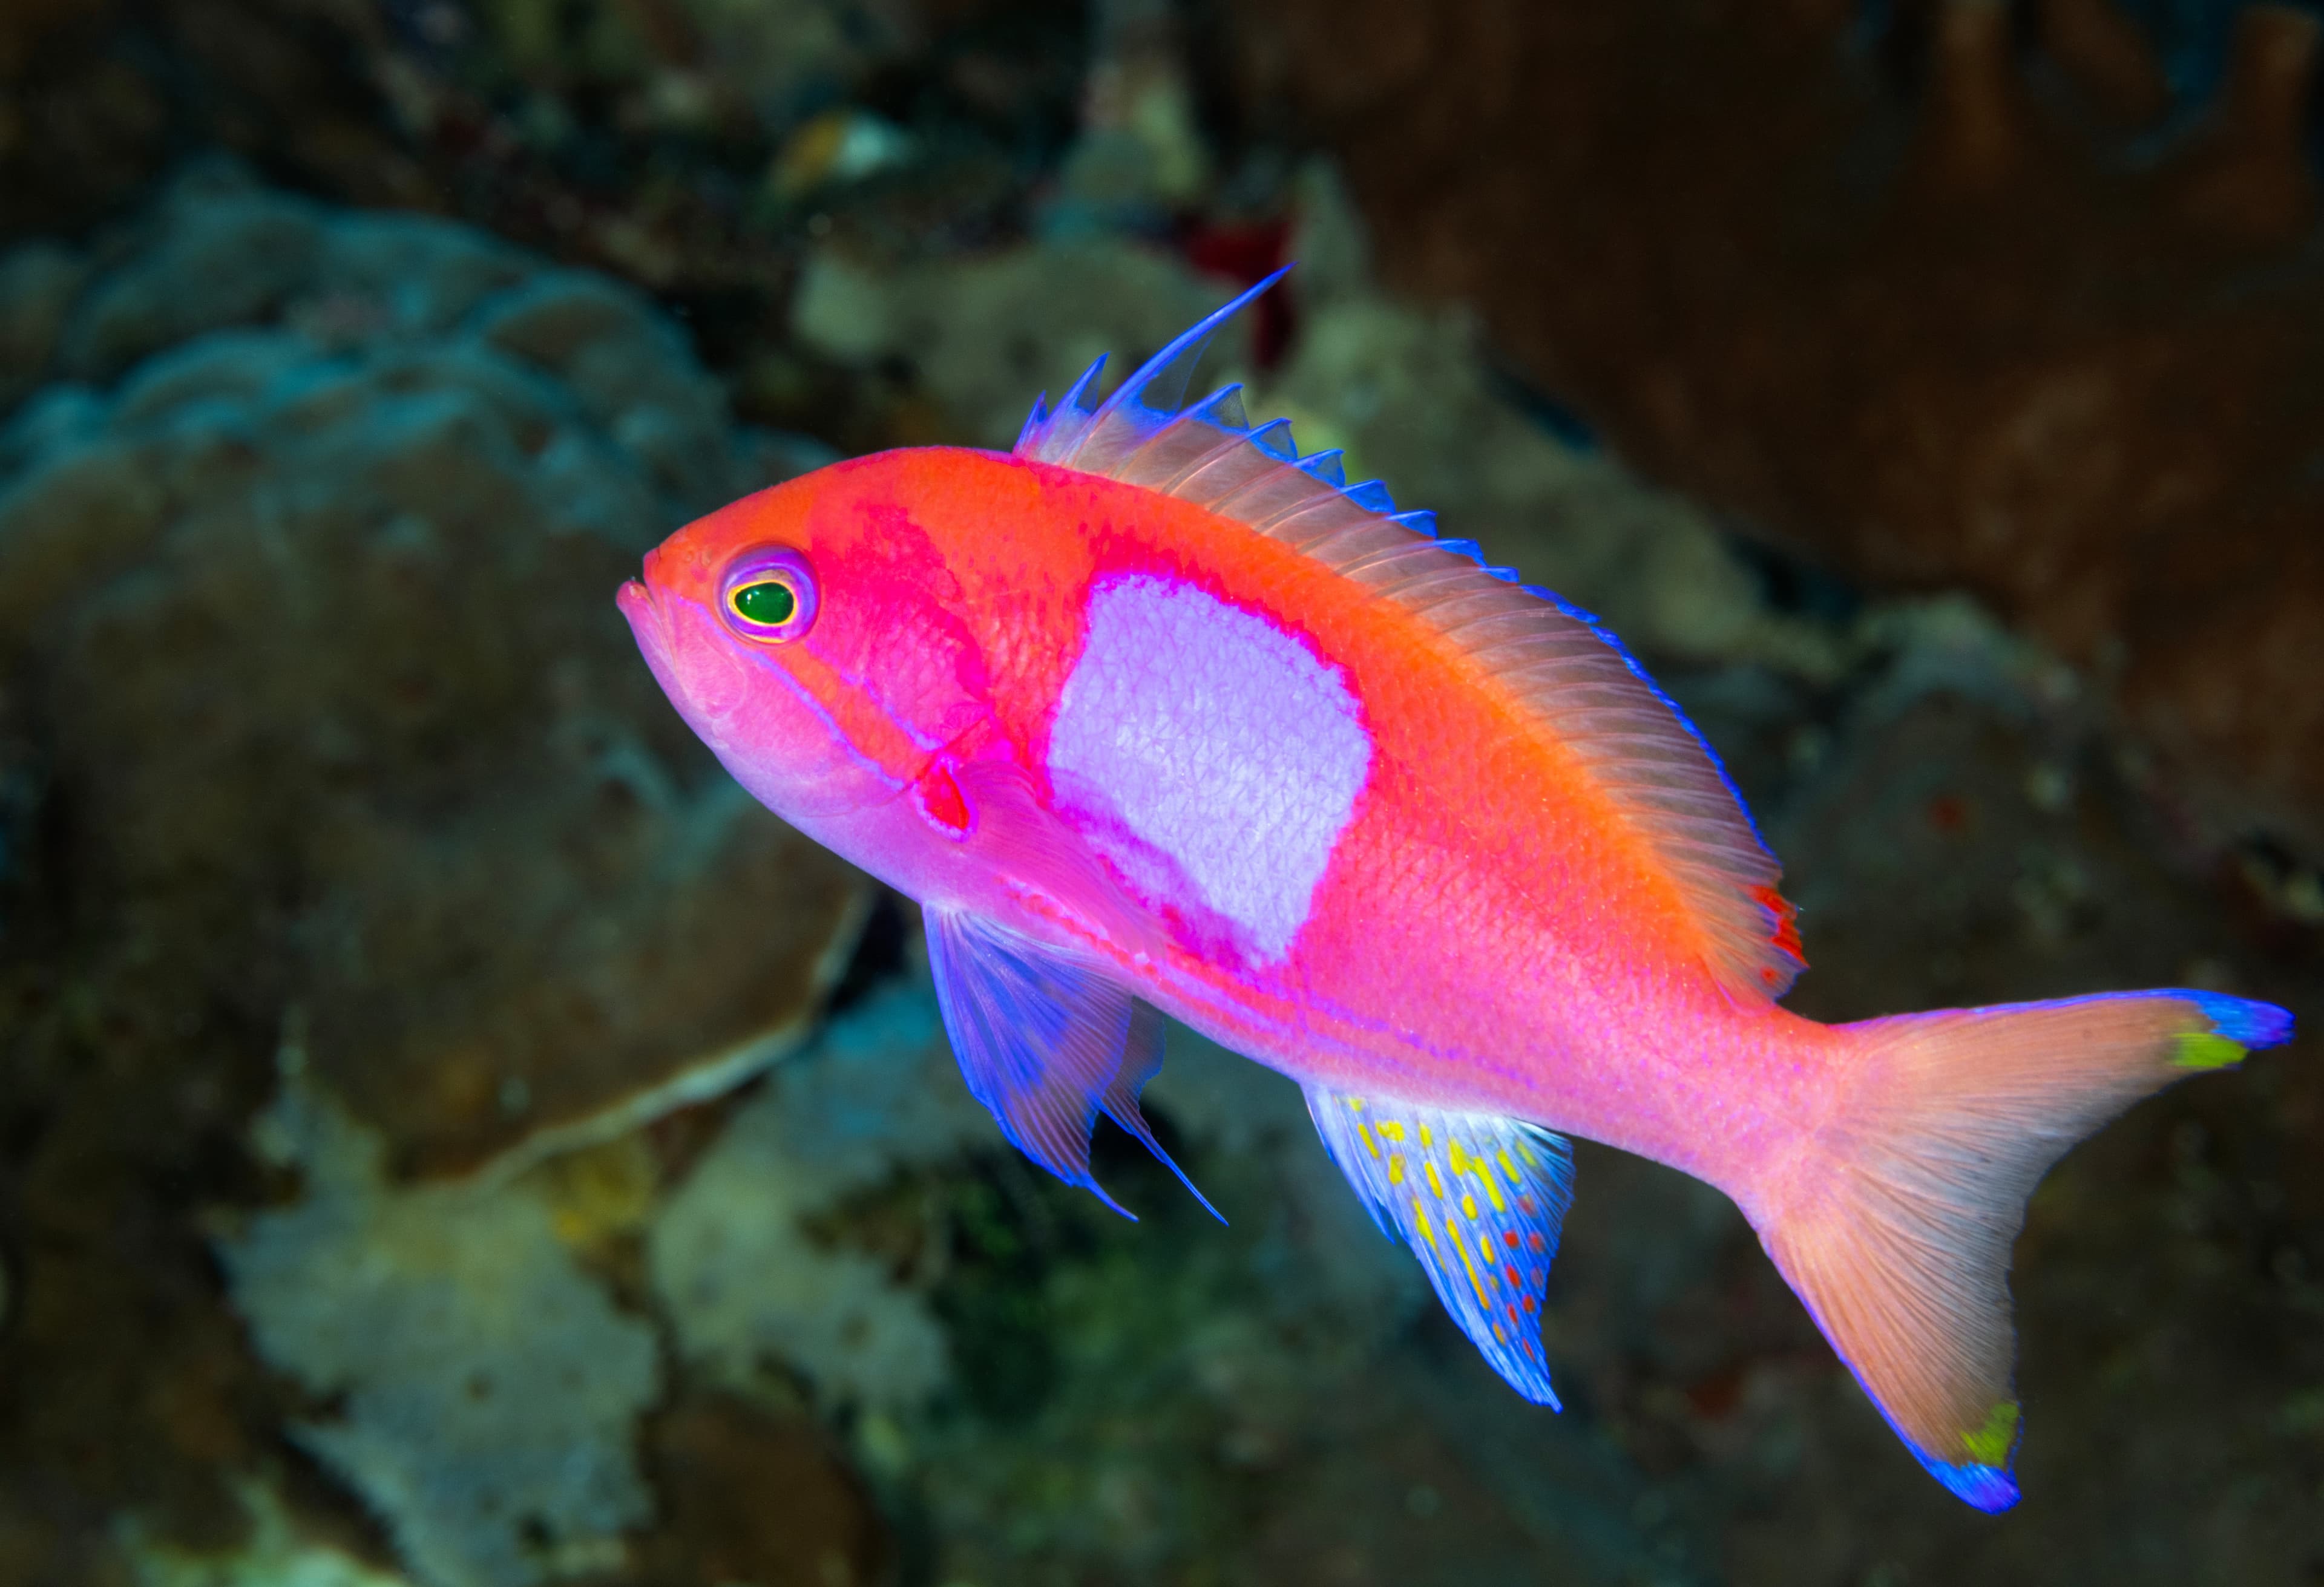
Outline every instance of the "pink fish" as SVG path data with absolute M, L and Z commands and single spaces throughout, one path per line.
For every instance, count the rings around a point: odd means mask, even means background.
M 1054 411 L 1038 402 L 1012 453 L 909 448 L 836 464 L 730 505 L 670 537 L 619 597 L 642 652 L 676 707 L 745 787 L 787 821 L 922 904 L 937 995 L 966 1081 L 1017 1146 L 1069 1182 L 1093 1188 L 1088 1141 L 1101 1111 L 1157 1153 L 1137 1099 L 1161 1062 L 1161 1011 L 1300 1082 L 1326 1147 L 1384 1230 L 1409 1243 L 1453 1317 L 1520 1395 L 1554 1407 L 1538 1315 L 1572 1179 L 1567 1133 L 1666 1162 L 1730 1195 L 1857 1380 L 1928 1470 L 1958 1496 L 1989 1511 L 2017 1498 L 2007 1266 L 2027 1194 L 2065 1149 L 2149 1091 L 2290 1038 L 2284 1010 L 2204 991 L 2163 989 L 1821 1025 L 1777 1003 L 1804 964 L 1772 858 L 1707 745 L 1609 632 L 1547 591 L 1521 585 L 1373 483 L 1347 486 L 1335 454 L 1298 456 L 1283 421 L 1250 428 L 1234 388 L 1178 406 L 1203 344 L 1273 278 L 1188 331 L 1093 409 L 1090 370 Z

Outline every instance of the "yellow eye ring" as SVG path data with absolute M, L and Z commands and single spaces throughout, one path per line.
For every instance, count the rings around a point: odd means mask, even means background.
M 761 548 L 739 557 L 723 582 L 723 610 L 729 627 L 743 638 L 764 643 L 782 643 L 800 638 L 814 622 L 818 602 L 813 572 L 803 554 L 789 548 Z

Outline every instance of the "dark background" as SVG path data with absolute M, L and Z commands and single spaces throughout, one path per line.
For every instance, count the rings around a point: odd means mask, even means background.
M 1105 349 L 1134 362 L 1236 285 L 1302 261 L 1222 359 L 1276 413 L 1623 631 L 1720 750 L 1784 860 L 1812 968 L 1791 1004 L 1822 1018 L 2156 984 L 2214 986 L 2324 1016 L 2324 271 L 2316 12 L 2235 0 L 6 0 L 0 29 L 0 1572 L 5 1582 L 1492 1583 L 2324 1582 L 2324 1088 L 2307 1041 L 2147 1102 L 2066 1160 L 2035 1197 L 2017 1253 L 2024 1504 L 1985 1518 L 1930 1483 L 1877 1421 L 1722 1198 L 1653 1167 L 1587 1148 L 1546 1333 L 1567 1414 L 1533 1412 L 1491 1379 L 1337 1186 L 1285 1087 L 1182 1035 L 1153 1113 L 1233 1225 L 1222 1232 L 1117 1139 L 1099 1155 L 1135 1226 L 1026 1171 L 965 1103 L 932 1028 L 913 915 L 742 800 L 660 702 L 609 602 L 639 553 L 693 513 L 844 454 L 937 441 L 1006 445 L 1028 405 Z

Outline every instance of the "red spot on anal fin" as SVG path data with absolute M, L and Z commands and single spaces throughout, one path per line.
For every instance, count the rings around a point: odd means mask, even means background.
M 972 817 L 966 800 L 952 774 L 940 763 L 930 766 L 914 785 L 920 808 L 931 822 L 953 836 L 964 836 L 970 828 Z
M 1771 886 L 1753 886 L 1748 890 L 1750 897 L 1768 910 L 1774 920 L 1770 940 L 1773 946 L 1796 961 L 1802 968 L 1805 967 L 1803 946 L 1795 927 L 1796 908 Z M 1770 969 L 1764 973 L 1771 984 L 1781 977 Z

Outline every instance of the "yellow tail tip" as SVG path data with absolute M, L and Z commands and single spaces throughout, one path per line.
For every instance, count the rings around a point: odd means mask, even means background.
M 2004 1466 L 2012 1450 L 2020 1414 L 2019 1403 L 2012 1399 L 1993 1406 L 1983 1426 L 1962 1437 L 1962 1447 L 1972 1461 L 1989 1466 Z
M 2194 1070 L 2207 1070 L 2233 1066 L 2242 1061 L 2248 1050 L 2243 1044 L 2212 1032 L 2192 1032 L 2179 1036 L 2172 1062 L 2176 1067 Z

